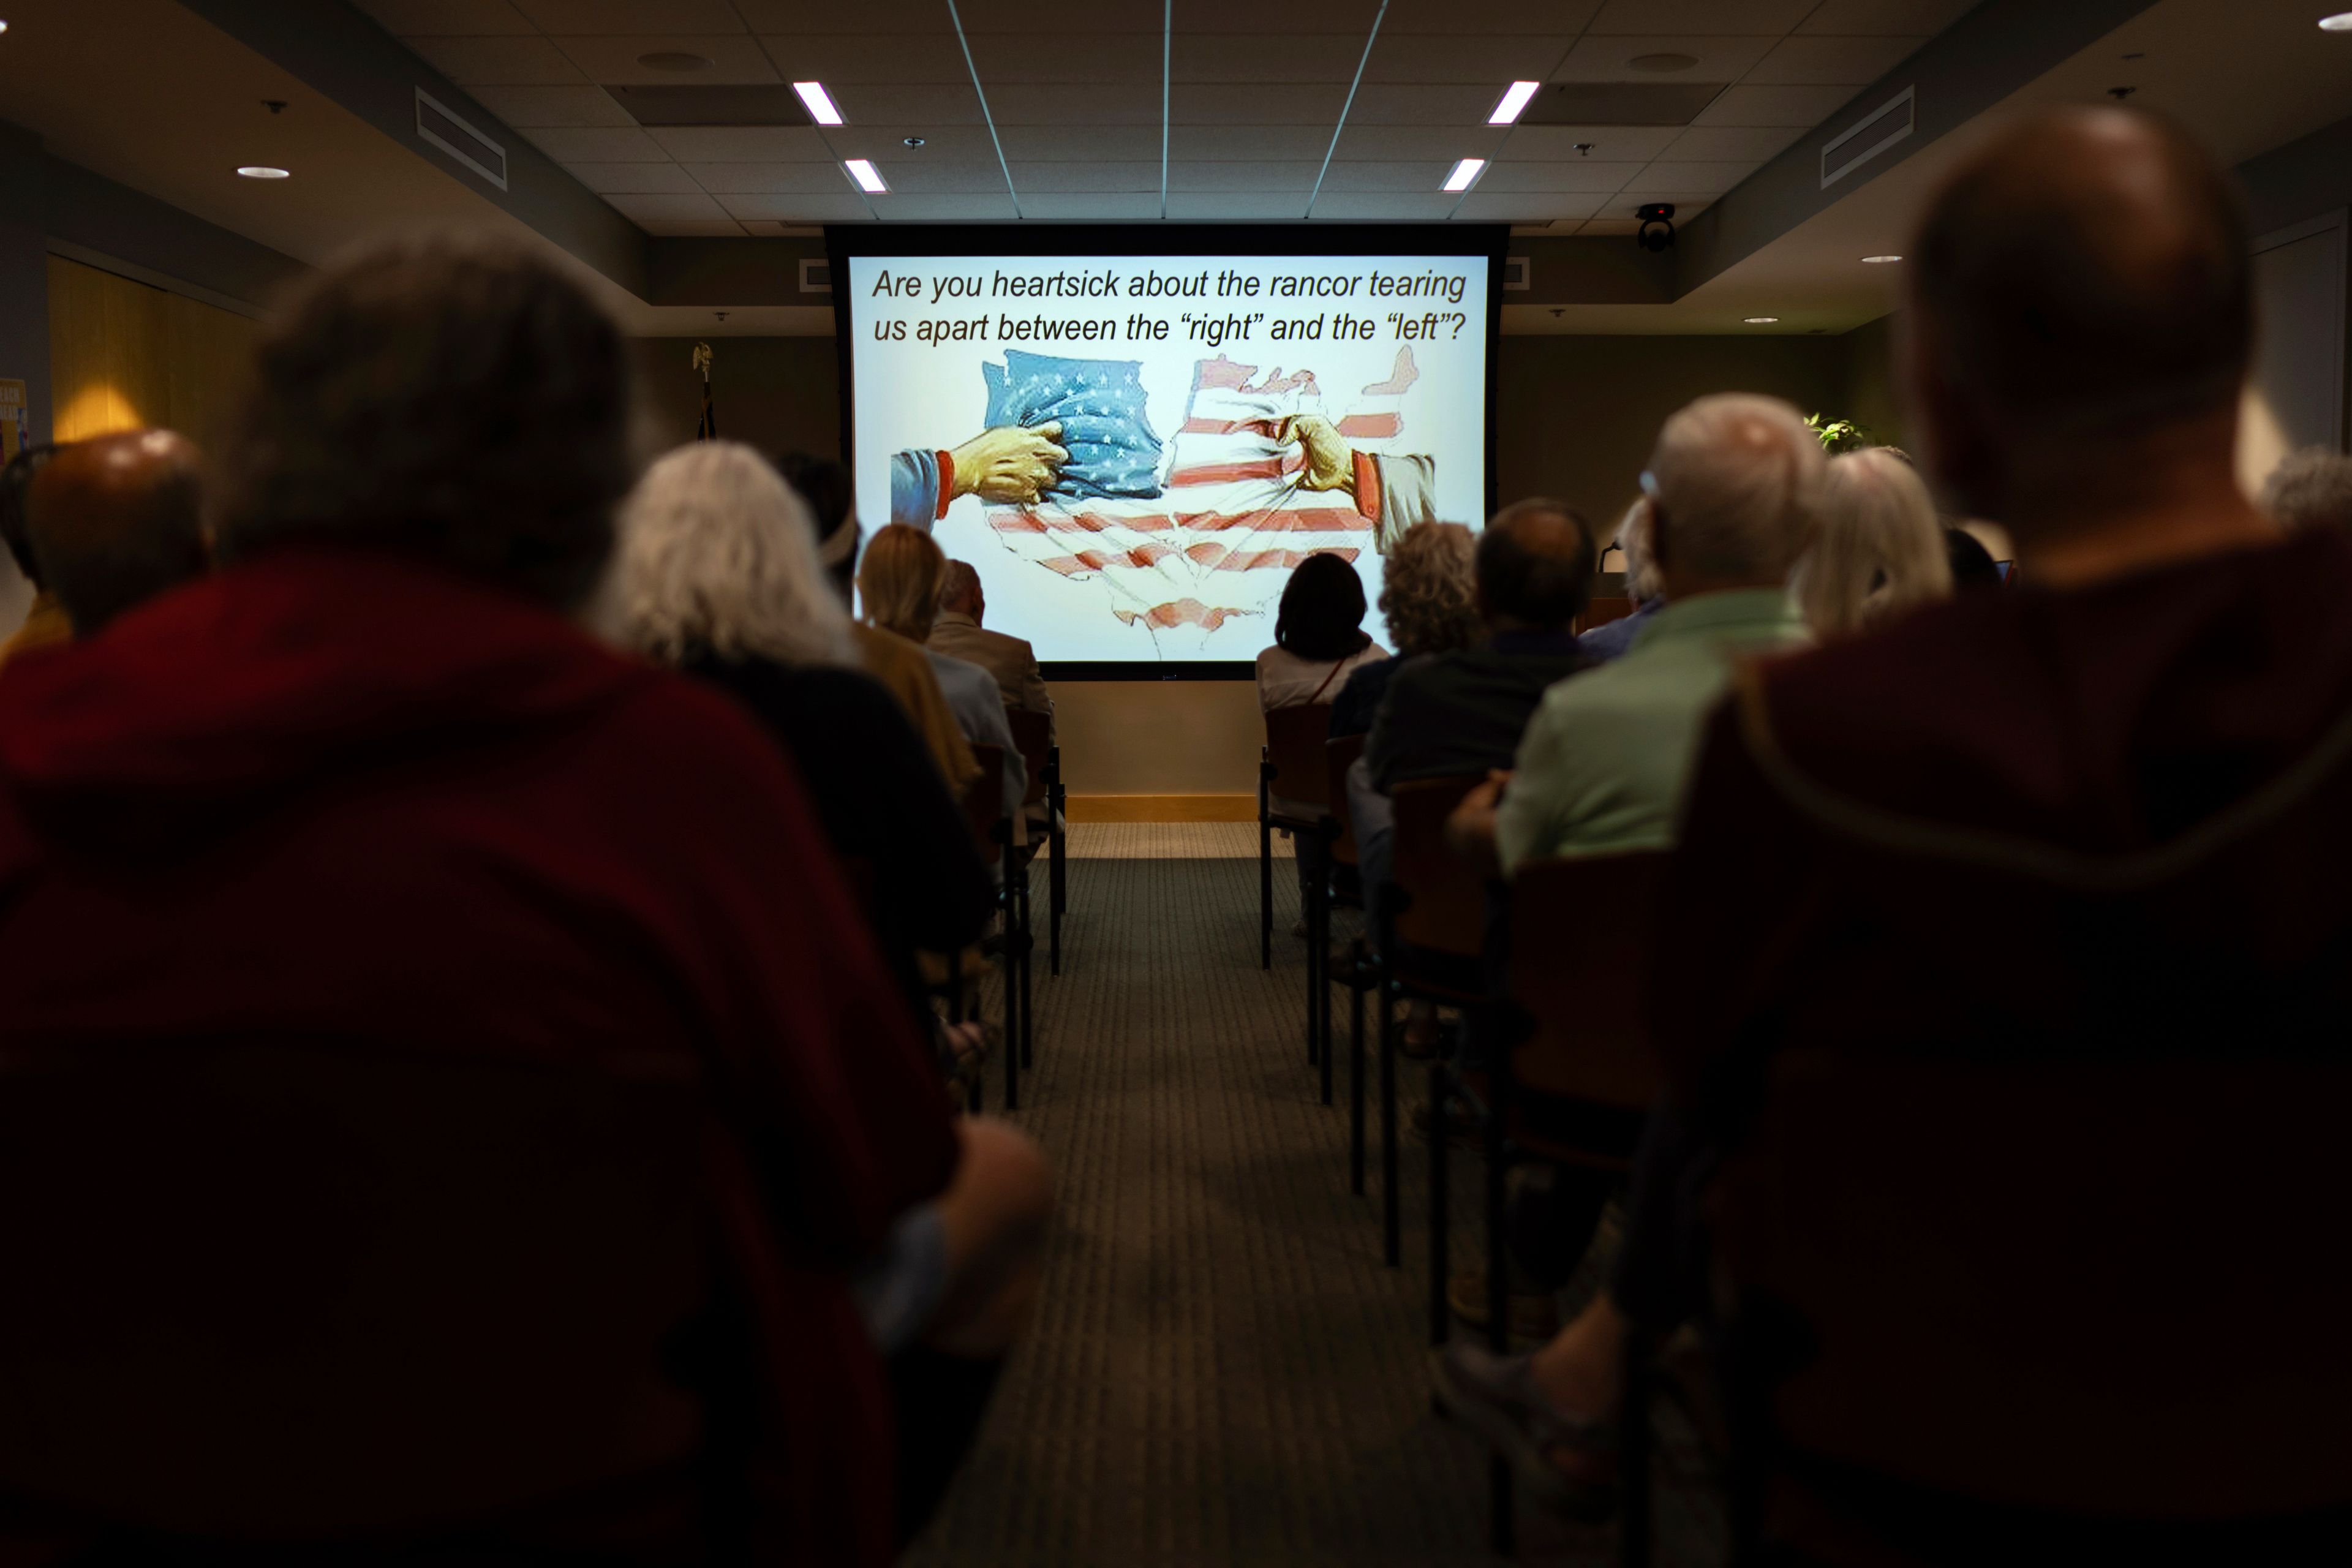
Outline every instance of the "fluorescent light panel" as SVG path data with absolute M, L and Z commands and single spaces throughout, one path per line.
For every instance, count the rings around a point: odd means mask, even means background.
M 796 81 L 793 85 L 815 123 L 825 126 L 839 126 L 845 122 L 821 81 Z
M 1486 160 L 1475 158 L 1464 158 L 1457 163 L 1445 180 L 1442 189 L 1447 192 L 1458 192 L 1465 190 L 1476 180 L 1486 164 Z
M 1862 257 L 1861 260 L 1864 264 L 1881 265 L 1898 263 L 1903 259 L 1902 256 L 1895 254 L 1881 254 Z
M 2323 30 L 2333 32 L 2352 32 L 2352 11 L 2331 15 L 2320 19 L 2316 25 Z
M 1743 319 L 1744 324 L 1775 324 L 1780 320 L 1776 316 L 1753 316 Z
M 249 165 L 238 167 L 236 172 L 239 176 L 258 180 L 278 180 L 289 178 L 290 174 L 288 170 L 272 166 Z
M 1490 116 L 1487 123 L 1496 125 L 1511 124 L 1515 122 L 1528 103 L 1538 89 L 1540 83 L 1519 79 L 1508 87 Z
M 861 189 L 870 194 L 886 194 L 888 188 L 879 172 L 868 159 L 849 159 L 843 165 Z

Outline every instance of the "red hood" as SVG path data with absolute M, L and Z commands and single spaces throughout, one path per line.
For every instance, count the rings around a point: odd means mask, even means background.
M 601 705 L 646 672 L 605 649 L 558 615 L 455 575 L 383 553 L 307 550 L 280 552 L 175 592 L 121 617 L 91 641 L 27 653 L 0 670 L 0 794 L 40 838 L 142 841 L 159 829 L 176 836 L 368 756 L 412 754 L 499 730 L 563 721 Z

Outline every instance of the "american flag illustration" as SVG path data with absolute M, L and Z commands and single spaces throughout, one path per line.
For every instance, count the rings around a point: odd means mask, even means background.
M 1048 494 L 1038 505 L 991 505 L 987 521 L 1006 549 L 1043 569 L 1105 584 L 1109 614 L 1156 633 L 1190 626 L 1212 633 L 1235 616 L 1262 616 L 1270 634 L 1273 606 L 1290 571 L 1309 554 L 1328 551 L 1354 562 L 1371 545 L 1374 522 L 1359 511 L 1347 490 L 1309 490 L 1299 482 L 1306 461 L 1298 443 L 1277 438 L 1283 420 L 1293 416 L 1321 416 L 1359 452 L 1389 453 L 1403 432 L 1402 401 L 1419 375 L 1406 347 L 1389 378 L 1362 388 L 1342 412 L 1330 412 L 1313 370 L 1242 364 L 1223 354 L 1197 363 L 1183 421 L 1168 447 L 1157 499 Z

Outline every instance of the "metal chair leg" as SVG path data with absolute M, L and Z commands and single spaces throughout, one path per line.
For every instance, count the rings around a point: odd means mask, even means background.
M 1014 973 L 1017 933 L 1008 894 L 1003 961 L 1000 966 L 1003 995 L 1003 1047 L 1005 1058 L 1005 1109 L 1008 1112 L 1019 1110 L 1020 1048 L 1018 992 Z
M 1032 899 L 1028 870 L 1024 864 L 1020 873 L 1017 894 L 1019 909 L 1018 982 L 1020 986 L 1022 1027 L 1020 1051 L 1024 1071 L 1032 1068 L 1035 1030 L 1032 982 L 1034 942 Z
M 1058 977 L 1060 972 L 1062 920 L 1066 900 L 1066 840 L 1061 787 L 1057 783 L 1048 800 L 1052 821 L 1049 842 L 1049 975 Z
M 1260 850 L 1259 861 L 1261 902 L 1261 969 L 1271 970 L 1271 942 L 1274 921 L 1272 891 L 1272 828 L 1267 817 L 1267 805 L 1264 784 L 1262 780 L 1259 803 Z
M 1302 913 L 1307 931 L 1307 952 L 1306 1025 L 1309 1068 L 1318 1063 L 1318 982 L 1322 966 L 1317 948 L 1317 935 L 1322 914 L 1322 895 L 1318 851 L 1310 846 L 1308 835 L 1294 835 L 1294 844 L 1298 856 Z
M 1429 1303 L 1431 1344 L 1437 1346 L 1447 1344 L 1451 1333 L 1449 1237 L 1450 1223 L 1450 1142 L 1444 1110 L 1446 1095 L 1446 1068 L 1442 1060 L 1432 1060 L 1429 1071 L 1429 1094 L 1435 1114 L 1431 1142 Z
M 1391 1268 L 1401 1267 L 1401 1200 L 1399 1191 L 1398 1110 L 1394 1001 L 1385 962 L 1379 992 L 1381 1111 L 1384 1261 Z
M 1509 1353 L 1507 1156 L 1505 1135 L 1507 1062 L 1496 1064 L 1485 1127 L 1485 1177 L 1488 1328 L 1488 1348 L 1499 1356 Z M 1514 1479 L 1509 1465 L 1497 1455 L 1489 1464 L 1491 1550 L 1499 1555 L 1509 1555 L 1515 1548 Z
M 1358 1196 L 1364 1193 L 1366 1130 L 1364 1068 L 1364 970 L 1368 961 L 1360 938 L 1352 944 L 1350 952 L 1351 971 L 1349 978 L 1350 1000 L 1350 1054 L 1349 1075 L 1350 1113 L 1350 1192 Z
M 1328 889 L 1318 896 L 1319 916 L 1314 936 L 1317 973 L 1315 1024 L 1320 1074 L 1320 1103 L 1328 1108 L 1333 1101 L 1333 1080 L 1329 947 L 1331 918 Z

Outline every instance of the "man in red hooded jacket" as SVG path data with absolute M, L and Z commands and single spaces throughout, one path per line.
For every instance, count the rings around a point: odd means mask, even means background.
M 0 1228 L 14 1240 L 0 1342 L 0 1558 L 146 1561 L 269 1548 L 305 1562 L 413 1548 L 434 1560 L 882 1563 L 891 1552 L 890 1431 L 883 1368 L 852 1281 L 904 1244 L 909 1214 L 947 1212 L 927 1289 L 948 1349 L 1000 1354 L 1042 1211 L 1042 1167 L 1000 1128 L 956 1122 L 781 752 L 719 695 L 606 652 L 569 620 L 601 573 L 629 471 L 625 347 L 611 321 L 548 263 L 515 250 L 430 240 L 379 249 L 318 278 L 262 341 L 252 400 L 216 470 L 220 575 L 132 610 L 87 643 L 22 658 L 0 680 Z M 967 1190 L 1028 1159 L 1028 1193 Z

